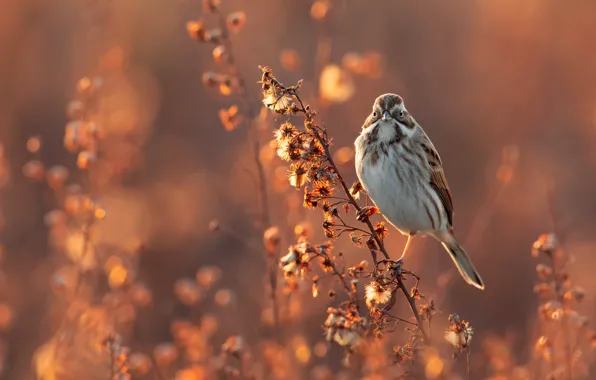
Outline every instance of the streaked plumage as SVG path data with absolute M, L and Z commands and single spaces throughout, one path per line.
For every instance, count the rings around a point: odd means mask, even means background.
M 452 258 L 462 276 L 468 283 L 481 289 L 485 288 L 483 282 L 463 249 L 459 244 L 453 234 L 453 205 L 450 191 L 444 172 L 441 159 L 431 141 L 421 127 L 406 109 L 402 98 L 395 94 L 385 94 L 378 97 L 375 101 L 372 112 L 365 121 L 360 135 L 355 142 L 357 175 L 363 187 L 385 218 L 403 234 L 411 237 L 417 234 L 424 234 L 432 236 L 441 242 Z

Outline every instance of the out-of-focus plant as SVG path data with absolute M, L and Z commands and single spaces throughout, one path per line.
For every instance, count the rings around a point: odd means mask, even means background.
M 571 255 L 563 250 L 555 234 L 543 234 L 534 243 L 532 247 L 532 256 L 538 259 L 545 259 L 543 263 L 537 264 L 536 269 L 538 281 L 534 288 L 535 293 L 539 296 L 541 301 L 538 311 L 540 326 L 540 335 L 535 344 L 535 352 L 534 378 L 563 379 L 587 379 L 590 372 L 590 365 L 594 357 L 592 350 L 596 336 L 594 332 L 588 329 L 589 319 L 576 309 L 585 299 L 585 290 L 572 282 L 567 269 L 567 265 L 571 259 Z

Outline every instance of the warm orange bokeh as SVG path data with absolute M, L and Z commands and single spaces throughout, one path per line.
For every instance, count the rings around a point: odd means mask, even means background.
M 211 369 L 239 364 L 219 354 L 224 344 L 252 347 L 256 363 L 278 362 L 272 377 L 303 378 L 341 371 L 342 349 L 325 345 L 323 332 L 332 281 L 328 277 L 296 284 L 296 297 L 285 294 L 282 269 L 275 267 L 279 311 L 271 308 L 269 264 L 300 236 L 323 242 L 322 213 L 303 208 L 305 175 L 296 164 L 288 184 L 289 164 L 279 159 L 271 135 L 288 117 L 261 113 L 258 64 L 270 66 L 287 86 L 303 78 L 302 98 L 314 107 L 332 139 L 333 155 L 349 187 L 355 179 L 353 142 L 377 95 L 398 92 L 440 152 L 455 204 L 455 230 L 487 284 L 483 293 L 465 285 L 440 246 L 432 239 L 415 238 L 405 266 L 422 277 L 421 288 L 440 312 L 433 321 L 433 336 L 443 337 L 449 314 L 457 313 L 474 327 L 472 379 L 526 371 L 516 367 L 529 361 L 536 351 L 551 353 L 538 328 L 540 294 L 552 291 L 534 284 L 549 271 L 531 256 L 532 243 L 543 233 L 555 233 L 570 260 L 567 273 L 577 287 L 564 298 L 579 303 L 572 322 L 580 325 L 595 318 L 595 243 L 596 136 L 595 5 L 587 1 L 553 2 L 527 0 L 415 2 L 404 0 L 351 1 L 345 0 L 221 0 L 222 20 L 207 16 L 201 0 L 90 1 L 70 0 L 59 2 L 8 0 L 0 13 L 0 174 L 1 208 L 0 379 L 27 379 L 34 367 L 40 380 L 79 378 L 107 378 L 105 347 L 111 347 L 113 360 L 127 360 L 130 370 L 147 374 L 156 365 L 169 368 L 163 375 L 184 379 L 212 379 Z M 424 351 L 426 377 L 432 380 L 457 367 L 444 351 Z M 369 259 L 368 251 L 353 246 L 347 233 L 335 243 L 333 254 L 342 252 L 347 267 Z M 397 258 L 406 240 L 390 227 L 386 247 Z M 259 198 L 255 156 L 263 163 L 267 201 Z M 222 68 L 232 52 L 244 83 Z M 221 25 L 229 27 L 232 45 L 203 43 L 221 39 Z M 180 358 L 196 358 L 198 363 L 177 370 L 167 367 Z M 275 320 L 281 324 L 285 351 L 273 340 Z M 400 298 L 395 313 L 410 317 Z M 116 329 L 123 339 L 103 342 Z M 267 203 L 271 220 L 258 216 Z M 391 345 L 404 337 L 400 324 Z M 386 364 L 367 362 L 365 368 L 380 368 Z M 244 87 L 247 104 L 237 95 Z M 52 360 L 62 352 L 60 367 Z M 191 327 L 175 322 L 190 320 Z

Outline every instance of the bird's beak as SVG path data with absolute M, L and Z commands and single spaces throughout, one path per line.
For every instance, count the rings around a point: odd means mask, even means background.
M 385 121 L 386 121 L 392 118 L 390 113 L 388 111 L 384 111 L 384 112 L 382 116 L 382 120 Z

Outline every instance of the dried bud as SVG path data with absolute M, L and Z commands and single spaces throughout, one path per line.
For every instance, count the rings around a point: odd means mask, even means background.
M 203 0 L 203 8 L 205 12 L 211 13 L 216 12 L 220 4 L 220 0 Z
M 204 24 L 202 20 L 198 20 L 200 21 L 191 21 L 187 22 L 186 27 L 188 33 L 191 38 L 197 41 L 201 42 L 205 42 L 206 40 L 206 35 L 205 37 L 206 30 Z
M 541 253 L 551 256 L 555 253 L 559 246 L 556 236 L 553 234 L 543 234 L 533 243 L 532 250 L 532 256 L 537 257 Z
M 89 169 L 89 168 L 92 164 L 96 162 L 97 158 L 96 153 L 91 151 L 80 151 L 77 157 L 77 166 L 81 169 Z
M 235 356 L 239 356 L 242 351 L 245 347 L 244 340 L 241 336 L 237 335 L 233 336 L 230 336 L 225 342 L 222 346 L 222 351 L 228 354 Z
M 238 32 L 244 25 L 246 21 L 246 17 L 245 13 L 241 11 L 237 11 L 229 14 L 226 19 L 226 21 L 228 29 L 234 32 Z
M 204 72 L 202 76 L 202 82 L 205 86 L 210 87 L 215 87 L 220 85 L 223 81 L 224 77 L 223 75 L 212 72 Z
M 537 275 L 540 280 L 545 280 L 549 279 L 552 274 L 552 268 L 544 264 L 537 264 L 536 269 Z
M 585 291 L 582 287 L 577 286 L 572 289 L 567 291 L 564 295 L 564 299 L 568 301 L 570 301 L 581 302 L 585 297 Z
M 206 42 L 215 43 L 213 44 L 218 44 L 222 43 L 222 39 L 223 35 L 222 31 L 220 29 L 214 28 L 215 29 L 206 30 L 204 33 L 204 37 Z
M 266 248 L 269 253 L 275 253 L 279 246 L 281 240 L 279 228 L 277 226 L 273 226 L 265 230 L 263 240 L 264 244 Z
M 243 121 L 243 117 L 239 113 L 238 106 L 234 105 L 227 109 L 223 109 L 219 110 L 218 114 L 221 122 L 226 130 L 227 131 L 231 131 L 237 128 L 239 124 Z
M 227 61 L 229 57 L 224 45 L 217 45 L 213 50 L 213 55 L 214 61 L 218 63 L 222 63 Z
M 220 228 L 219 223 L 217 220 L 213 220 L 209 222 L 208 227 L 209 231 L 213 232 L 217 232 L 219 229 Z
M 38 136 L 33 136 L 28 139 L 26 146 L 27 146 L 27 150 L 31 153 L 36 153 L 40 150 L 41 146 L 41 138 Z

